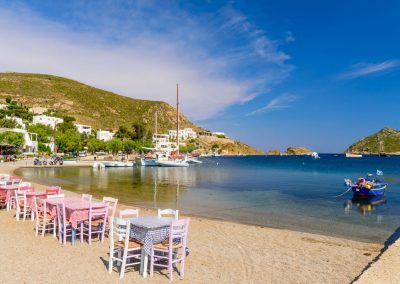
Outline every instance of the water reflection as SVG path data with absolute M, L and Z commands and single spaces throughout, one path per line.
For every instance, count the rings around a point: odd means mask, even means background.
M 376 213 L 379 206 L 385 205 L 387 204 L 387 200 L 385 196 L 372 196 L 370 197 L 364 197 L 362 198 L 358 197 L 354 197 L 350 200 L 346 200 L 345 205 L 345 212 L 348 213 L 352 210 L 354 206 L 355 206 L 358 212 L 362 215 Z M 382 221 L 382 217 L 380 215 L 376 215 L 378 216 L 378 220 Z

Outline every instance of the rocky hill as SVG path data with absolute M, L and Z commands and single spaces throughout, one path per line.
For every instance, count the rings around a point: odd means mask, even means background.
M 173 129 L 176 124 L 176 112 L 174 108 L 165 102 L 134 99 L 92 87 L 79 82 L 64 78 L 50 75 L 36 74 L 12 73 L 0 73 L 0 99 L 10 97 L 15 101 L 29 107 L 42 107 L 61 112 L 76 118 L 79 123 L 91 125 L 95 128 L 111 128 L 116 129 L 120 126 L 130 126 L 134 123 L 142 124 L 153 130 L 154 128 L 155 113 L 157 110 L 159 130 L 164 132 L 169 129 Z M 199 130 L 200 128 L 181 115 L 180 120 L 183 127 L 189 127 Z
M 400 154 L 400 131 L 389 127 L 385 127 L 379 131 L 356 142 L 349 147 L 345 152 L 350 153 L 366 153 L 377 154 L 380 152 L 395 154 Z

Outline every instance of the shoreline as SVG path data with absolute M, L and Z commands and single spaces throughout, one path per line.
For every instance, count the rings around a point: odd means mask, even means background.
M 187 262 L 187 272 L 184 280 L 193 283 L 215 282 L 246 283 L 309 283 L 313 282 L 340 283 L 353 281 L 378 254 L 382 247 L 382 244 L 364 242 L 294 230 L 239 223 L 227 220 L 206 217 L 192 216 L 189 231 L 189 240 L 191 252 Z M 21 167 L 21 163 L 16 162 L 11 165 L 0 165 L 0 171 L 12 173 Z M 116 273 L 110 276 L 104 267 L 104 273 L 97 271 L 103 281 L 110 279 L 117 280 Z M 160 275 L 151 279 L 146 279 L 143 281 L 169 281 Z M 155 214 L 155 210 L 140 207 L 141 213 L 148 214 Z M 140 280 L 138 273 L 128 273 L 126 278 Z M 107 239 L 101 247 L 103 258 L 107 251 Z M 47 185 L 33 183 L 38 190 L 43 190 Z M 74 247 L 66 246 L 68 250 L 73 250 L 77 247 L 86 247 L 88 244 L 79 245 Z M 134 206 L 118 203 L 118 209 Z M 56 243 L 51 237 L 47 237 L 41 241 Z M 68 195 L 79 195 L 73 191 L 62 190 Z M 295 276 L 290 272 L 293 268 L 298 272 Z M 29 221 L 23 225 L 34 226 Z M 12 220 L 15 226 L 22 224 Z M 84 279 L 78 277 L 78 282 Z M 0 274 L 7 273 L 3 270 Z M 67 166 L 79 166 L 78 164 Z M 183 216 L 189 216 L 181 212 Z M 338 275 L 337 270 L 342 271 Z M 32 240 L 37 242 L 38 238 Z M 231 267 L 228 272 L 227 267 Z

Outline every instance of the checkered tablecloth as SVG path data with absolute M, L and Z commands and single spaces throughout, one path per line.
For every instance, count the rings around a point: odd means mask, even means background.
M 167 218 L 160 218 L 156 216 L 142 216 L 130 219 L 131 225 L 130 237 L 138 241 L 144 245 L 145 252 L 149 255 L 151 251 L 152 245 L 161 242 L 167 239 L 169 235 L 170 226 L 173 219 Z

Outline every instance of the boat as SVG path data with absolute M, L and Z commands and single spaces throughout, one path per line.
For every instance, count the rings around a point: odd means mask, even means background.
M 114 161 L 104 161 L 103 163 L 105 167 L 132 167 L 134 166 L 134 162 L 130 162 Z
M 366 178 L 358 178 L 356 182 L 352 182 L 350 179 L 345 179 L 345 185 L 349 187 L 352 191 L 354 196 L 362 197 L 377 196 L 384 195 L 386 191 L 388 184 L 377 177 L 373 177 L 373 175 L 372 174 L 368 174 Z
M 197 158 L 199 157 L 188 156 L 187 158 L 187 162 L 190 164 L 201 164 L 204 163 Z
M 185 160 L 178 160 L 174 159 L 176 160 L 163 160 L 157 161 L 157 164 L 162 167 L 189 167 L 189 163 Z
M 319 159 L 320 158 L 317 152 L 313 152 L 311 155 L 311 157 L 315 159 Z
M 345 153 L 346 157 L 349 158 L 361 158 L 362 156 L 362 154 L 349 153 Z

